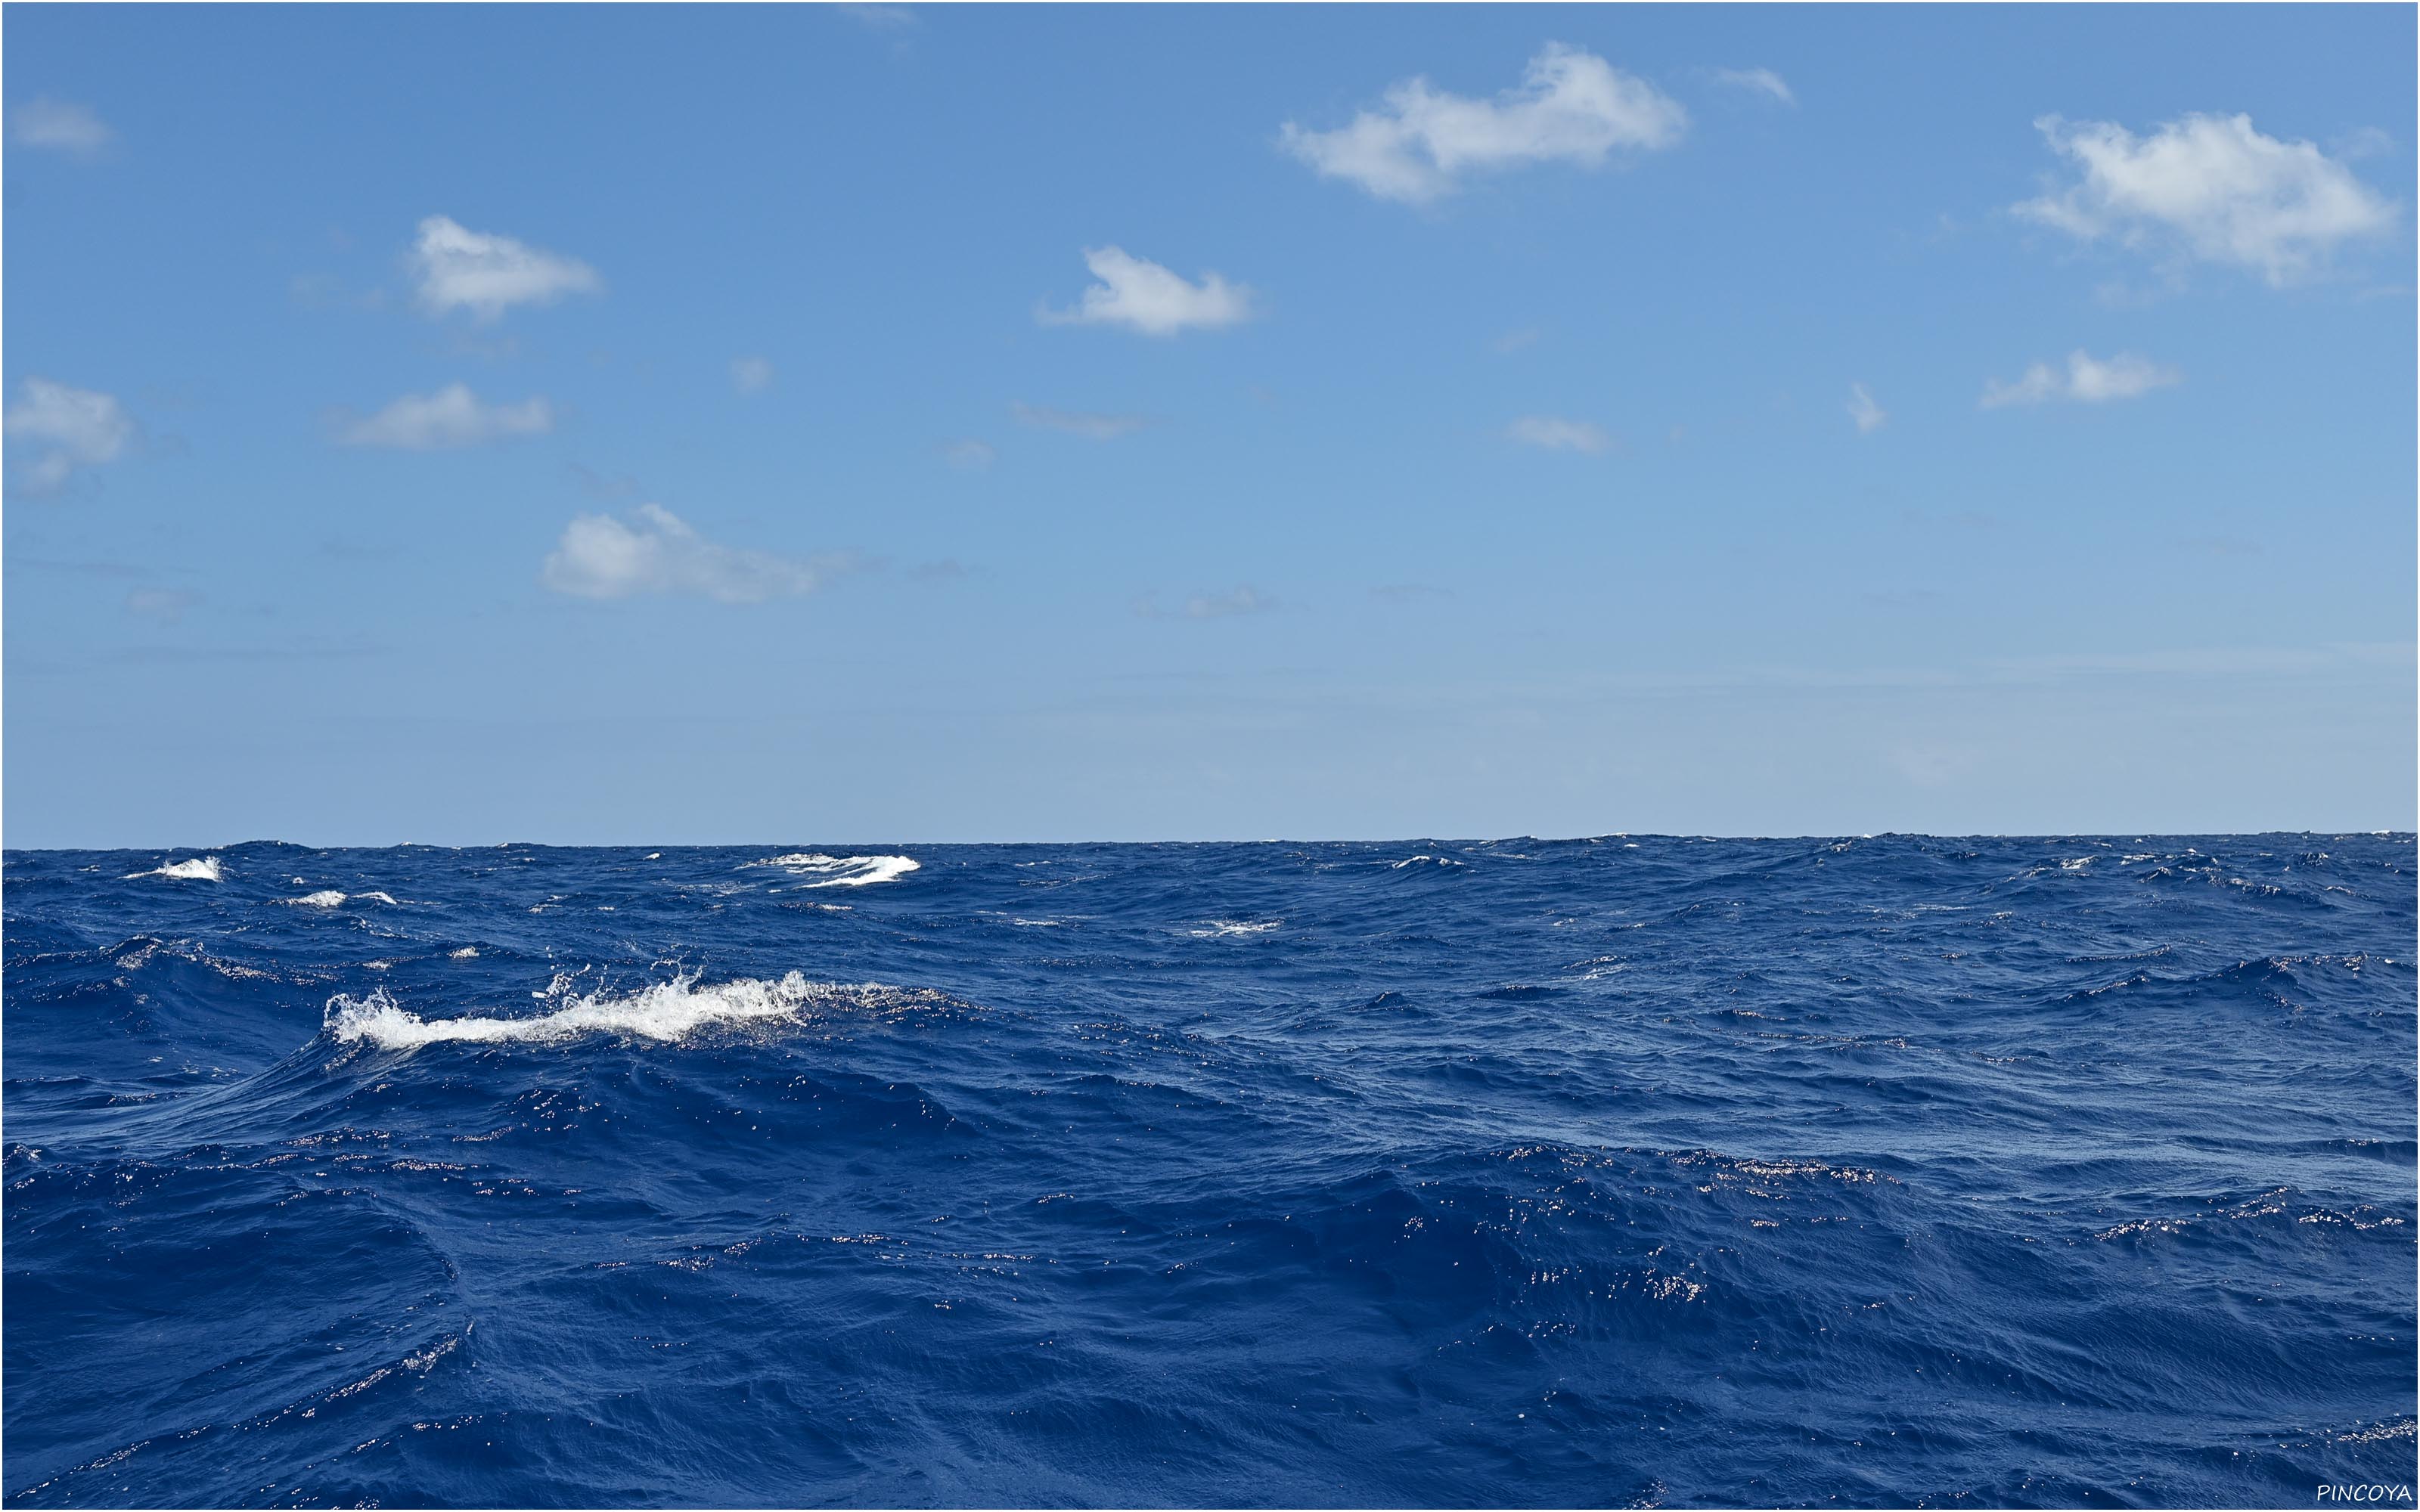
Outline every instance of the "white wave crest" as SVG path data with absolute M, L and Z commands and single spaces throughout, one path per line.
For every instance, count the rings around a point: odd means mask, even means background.
M 168 862 L 156 869 L 129 874 L 127 879 L 153 876 L 183 880 L 199 880 L 216 883 L 223 880 L 221 858 L 215 856 L 191 857 L 183 861 Z
M 375 901 L 393 905 L 399 905 L 399 901 L 383 891 L 375 891 L 353 895 L 349 895 L 339 890 L 324 889 L 298 897 L 270 900 L 271 903 L 325 908 L 338 907 L 349 900 Z
M 750 978 L 702 987 L 696 975 L 684 975 L 622 995 L 602 990 L 577 995 L 568 976 L 558 976 L 543 998 L 561 1004 L 551 1011 L 525 1017 L 470 1015 L 427 1020 L 399 1005 L 381 986 L 362 998 L 341 993 L 328 1000 L 323 1018 L 324 1030 L 339 1042 L 369 1041 L 385 1049 L 411 1049 L 437 1042 L 558 1042 L 592 1034 L 614 1035 L 659 1042 L 676 1042 L 701 1030 L 772 1021 L 797 1022 L 829 1009 L 904 1010 L 946 1002 L 939 993 L 893 988 L 877 983 L 851 984 L 812 981 L 795 970 L 774 982 Z
M 1195 937 L 1204 938 L 1247 935 L 1277 929 L 1282 924 L 1282 920 L 1253 922 L 1231 920 L 1211 920 L 1207 928 L 1188 932 Z
M 824 878 L 804 885 L 813 887 L 842 886 L 856 887 L 893 881 L 922 868 L 914 858 L 904 856 L 835 856 L 819 853 L 797 853 L 779 856 L 752 865 L 782 867 L 796 876 Z

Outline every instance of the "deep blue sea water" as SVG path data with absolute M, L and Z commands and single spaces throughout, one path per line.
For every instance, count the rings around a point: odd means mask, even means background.
M 213 853 L 8 853 L 5 872 L 5 1497 L 8 1504 L 2312 1504 L 2318 1484 L 2415 1481 L 2415 871 L 2411 835 L 2179 839 L 1506 841 L 1374 844 L 321 850 L 257 843 Z

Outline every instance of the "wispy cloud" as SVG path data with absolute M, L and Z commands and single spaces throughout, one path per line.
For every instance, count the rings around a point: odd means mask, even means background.
M 1718 83 L 1767 96 L 1784 104 L 1796 105 L 1794 95 L 1787 83 L 1775 70 L 1760 67 L 1743 69 L 1718 69 L 1713 74 Z
M 543 396 L 534 396 L 517 405 L 483 404 L 466 385 L 457 382 L 427 395 L 402 395 L 373 415 L 343 424 L 336 436 L 341 444 L 414 450 L 452 449 L 549 432 L 555 415 Z
M 479 320 L 492 320 L 516 303 L 546 304 L 571 293 L 597 293 L 604 285 L 596 270 L 576 259 L 534 248 L 509 237 L 469 230 L 444 215 L 437 215 L 422 220 L 410 259 L 417 278 L 421 303 L 434 315 L 466 308 Z
M 1372 596 L 1385 602 L 1405 604 L 1432 601 L 1453 596 L 1451 590 L 1443 586 L 1415 582 L 1373 586 L 1370 591 Z
M 730 375 L 735 391 L 743 396 L 763 392 L 773 384 L 776 375 L 773 363 L 763 356 L 743 356 L 734 360 L 730 365 Z
M 646 502 L 623 516 L 582 515 L 566 525 L 556 549 L 545 559 L 540 579 L 550 590 L 573 596 L 608 601 L 652 594 L 698 595 L 727 603 L 750 603 L 810 594 L 844 564 L 843 558 L 791 559 L 755 550 L 728 548 L 705 539 L 686 522 L 659 505 Z
M 1077 307 L 1068 311 L 1044 307 L 1036 315 L 1044 324 L 1115 324 L 1152 335 L 1171 335 L 1188 328 L 1218 328 L 1249 319 L 1253 314 L 1253 291 L 1243 285 L 1230 284 L 1217 272 L 1205 272 L 1199 283 L 1191 283 L 1164 266 L 1131 255 L 1115 245 L 1083 251 L 1086 267 L 1099 282 L 1086 287 Z
M 2345 242 L 2386 232 L 2396 222 L 2396 206 L 2360 182 L 2350 170 L 2309 142 L 2285 142 L 2258 132 L 2248 116 L 2193 114 L 2164 125 L 2145 138 L 2109 122 L 2070 122 L 2050 115 L 2035 122 L 2052 147 L 2081 172 L 2069 185 L 2013 207 L 2015 213 L 2090 242 L 2109 238 L 2124 247 L 2168 258 L 2185 257 L 2257 270 L 2274 286 L 2291 283 L 2319 270 Z
M 1010 406 L 1012 415 L 1018 423 L 1031 426 L 1059 431 L 1094 440 L 1109 440 L 1143 429 L 1152 423 L 1147 417 L 1064 410 L 1051 408 L 1032 406 L 1017 402 Z
M 964 438 L 942 443 L 939 449 L 944 459 L 954 467 L 969 471 L 978 471 L 989 468 L 997 460 L 997 450 L 981 439 Z
M 29 376 L 22 382 L 19 399 L 5 411 L 5 434 L 8 440 L 37 451 L 30 463 L 11 469 L 17 491 L 33 496 L 55 494 L 66 486 L 78 469 L 98 466 L 116 459 L 134 438 L 134 424 L 116 396 Z
M 1490 344 L 1493 350 L 1499 354 L 1506 354 L 1524 349 L 1536 344 L 1543 334 L 1539 328 L 1532 326 L 1508 331 L 1496 337 Z
M 1559 417 L 1539 415 L 1518 418 L 1508 426 L 1506 435 L 1516 442 L 1549 450 L 1568 450 L 1592 455 L 1604 453 L 1611 444 L 1611 437 L 1593 424 Z
M 1249 585 L 1241 585 L 1228 592 L 1196 594 L 1187 598 L 1174 610 L 1161 609 L 1155 596 L 1147 596 L 1136 604 L 1137 612 L 1148 618 L 1220 619 L 1264 612 L 1280 607 L 1276 598 Z
M 155 587 L 144 587 L 131 590 L 125 599 L 125 609 L 131 614 L 163 624 L 179 623 L 188 610 L 203 601 L 200 594 L 185 591 Z
M 61 152 L 73 156 L 89 157 L 98 153 L 114 139 L 114 131 L 90 109 L 83 104 L 42 98 L 17 107 L 10 115 L 8 138 L 15 145 Z
M 1978 407 L 1987 409 L 2060 401 L 2096 403 L 2136 397 L 2154 389 L 2181 382 L 2181 374 L 2132 352 L 2120 352 L 2102 362 L 2080 348 L 2070 353 L 2064 373 L 2045 363 L 2035 363 L 2016 381 L 1987 380 Z
M 1316 132 L 1289 120 L 1281 129 L 1280 146 L 1323 175 L 1351 182 L 1378 197 L 1411 203 L 1429 203 L 1455 190 L 1466 175 L 1552 162 L 1600 168 L 1615 149 L 1654 150 L 1674 145 L 1686 128 L 1686 112 L 1652 85 L 1580 49 L 1550 42 L 1528 62 L 1521 85 L 1486 100 L 1436 90 L 1421 76 L 1397 83 L 1386 91 L 1384 108 L 1361 112 L 1346 126 Z
M 1875 400 L 1864 383 L 1855 382 L 1851 385 L 1851 394 L 1846 409 L 1860 434 L 1869 434 L 1887 424 L 1888 414 Z

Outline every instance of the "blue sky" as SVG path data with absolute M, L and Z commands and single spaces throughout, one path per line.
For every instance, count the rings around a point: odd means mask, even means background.
M 2069 832 L 2412 827 L 2414 817 L 2413 13 L 2410 8 L 261 8 L 17 7 L 7 9 L 5 817 L 11 845 L 1177 839 L 1609 833 Z

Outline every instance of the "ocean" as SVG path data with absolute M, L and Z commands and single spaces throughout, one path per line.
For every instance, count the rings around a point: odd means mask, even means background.
M 963 845 L 8 852 L 5 868 L 5 1315 L 0 1490 L 8 1505 L 2314 1505 L 2319 1488 L 2415 1481 L 2415 869 L 2411 834 L 2196 838 L 1497 841 L 1295 844 Z

